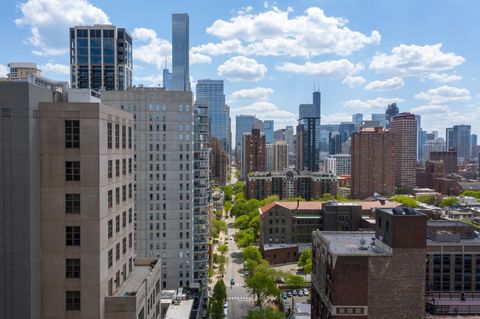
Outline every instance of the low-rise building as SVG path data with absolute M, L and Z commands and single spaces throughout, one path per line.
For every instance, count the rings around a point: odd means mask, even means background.
M 272 195 L 277 195 L 282 199 L 286 199 L 296 197 L 301 197 L 307 200 L 321 198 L 326 192 L 336 196 L 337 190 L 337 179 L 335 175 L 331 173 L 317 172 L 306 172 L 308 171 L 298 172 L 289 170 L 278 172 L 254 172 L 249 175 L 247 179 L 247 197 L 250 199 L 255 198 L 260 200 Z
M 376 209 L 376 232 L 332 232 L 314 231 L 312 238 L 312 254 L 313 258 L 312 277 L 312 318 L 328 319 L 353 318 L 423 318 L 425 310 L 424 281 L 424 267 L 426 239 L 426 217 L 408 208 Z

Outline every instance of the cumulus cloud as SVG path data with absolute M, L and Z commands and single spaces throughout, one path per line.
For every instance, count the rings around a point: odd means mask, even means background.
M 389 104 L 394 103 L 400 103 L 404 102 L 404 100 L 400 98 L 388 98 L 378 97 L 376 98 L 363 101 L 358 99 L 349 100 L 344 103 L 344 106 L 351 109 L 365 109 L 378 108 L 385 107 Z
M 70 69 L 69 65 L 59 64 L 51 63 L 47 63 L 45 64 L 40 66 L 40 69 L 46 71 L 59 74 L 68 74 L 70 73 Z
M 154 30 L 146 28 L 135 28 L 132 33 L 133 38 L 137 41 L 133 51 L 133 56 L 135 60 L 149 64 L 155 65 L 159 69 L 164 67 L 165 63 L 170 64 L 171 62 L 171 57 L 172 47 L 170 42 L 166 40 L 159 38 Z
M 21 17 L 15 20 L 16 26 L 29 28 L 30 34 L 27 41 L 35 48 L 33 53 L 37 55 L 47 56 L 62 55 L 68 53 L 68 33 L 69 27 L 78 25 L 101 24 L 106 24 L 110 23 L 109 18 L 106 13 L 86 0 L 67 1 L 59 0 L 29 0 L 18 5 L 18 7 L 21 13 Z
M 431 45 L 408 45 L 402 44 L 392 49 L 390 55 L 384 53 L 375 55 L 372 59 L 370 65 L 370 69 L 380 72 L 402 76 L 427 76 L 432 73 L 437 73 L 443 71 L 450 70 L 461 64 L 466 60 L 463 57 L 451 52 L 445 53 L 441 51 L 442 43 Z
M 346 59 L 341 59 L 339 60 L 335 60 L 325 61 L 317 63 L 307 62 L 305 64 L 289 63 L 291 62 L 284 63 L 275 67 L 279 71 L 300 74 L 304 74 L 316 76 L 331 77 L 344 77 L 353 74 L 364 68 L 359 64 L 356 65 Z
M 375 30 L 368 35 L 347 28 L 348 21 L 344 18 L 327 16 L 321 8 L 315 7 L 308 8 L 304 13 L 293 17 L 289 15 L 294 11 L 290 7 L 283 11 L 275 6 L 262 12 L 254 14 L 251 9 L 240 13 L 229 20 L 216 20 L 206 31 L 224 41 L 218 43 L 212 43 L 194 48 L 194 51 L 210 55 L 231 54 L 270 56 L 277 56 L 281 55 L 310 57 L 325 54 L 349 55 L 361 49 L 367 45 L 380 43 L 381 38 L 380 33 Z M 225 50 L 227 43 L 229 50 Z
M 434 114 L 439 112 L 440 113 L 444 113 L 448 111 L 450 111 L 449 110 L 448 106 L 444 105 L 423 105 L 421 106 L 415 107 L 410 110 L 411 113 L 423 115 L 427 114 L 428 115 L 433 113 Z
M 230 95 L 231 100 L 249 99 L 254 100 L 268 100 L 269 95 L 273 94 L 274 90 L 270 88 L 260 87 L 254 87 L 256 88 L 248 89 L 244 89 L 238 90 L 234 92 Z
M 447 82 L 458 81 L 462 79 L 462 76 L 453 74 L 441 73 L 432 73 L 423 78 L 425 79 L 423 80 L 433 80 L 439 82 Z
M 277 127 L 284 127 L 288 125 L 295 126 L 297 122 L 297 114 L 279 109 L 278 105 L 265 101 L 259 101 L 252 104 L 242 106 L 231 109 L 232 114 L 232 118 L 236 115 L 254 115 L 258 118 L 262 120 L 268 119 L 270 120 L 274 120 Z
M 154 87 L 163 85 L 163 75 L 161 74 L 154 74 L 156 75 L 138 76 L 134 76 L 133 81 L 134 79 L 134 84 L 138 85 L 140 84 L 148 86 L 154 86 Z
M 415 98 L 418 99 L 425 100 L 429 102 L 429 104 L 443 104 L 451 102 L 464 101 L 471 100 L 470 91 L 464 88 L 460 88 L 443 85 L 434 89 L 431 89 L 427 91 L 422 91 L 415 95 Z
M 350 87 L 350 88 L 363 85 L 366 81 L 362 76 L 354 76 L 348 75 L 347 78 L 346 76 L 342 82 L 342 83 Z
M 366 90 L 377 90 L 381 91 L 394 90 L 401 88 L 405 85 L 404 81 L 400 78 L 398 77 L 394 77 L 381 81 L 382 80 L 373 81 L 367 84 L 365 87 Z
M 221 65 L 217 69 L 219 75 L 224 77 L 232 81 L 257 81 L 262 78 L 263 78 L 267 71 L 266 66 L 258 63 L 255 59 L 247 58 L 243 56 L 236 56 L 226 61 Z
M 321 116 L 321 120 L 322 124 L 337 124 L 343 122 L 349 122 L 352 120 L 352 116 L 350 114 L 342 113 L 334 113 L 330 114 L 322 114 Z
M 0 78 L 3 77 L 7 77 L 7 75 L 9 72 L 9 68 L 7 66 L 0 64 Z

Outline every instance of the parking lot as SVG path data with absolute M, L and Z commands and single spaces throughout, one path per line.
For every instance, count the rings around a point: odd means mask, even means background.
M 282 309 L 284 312 L 288 312 L 291 308 L 291 306 L 295 303 L 310 303 L 310 290 L 306 288 L 301 288 L 303 289 L 290 289 L 282 290 L 280 294 Z

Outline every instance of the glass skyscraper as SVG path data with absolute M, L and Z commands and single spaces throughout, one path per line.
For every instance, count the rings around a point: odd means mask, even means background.
M 173 85 L 172 90 L 179 91 L 191 91 L 189 73 L 189 18 L 188 14 L 173 14 L 172 17 L 172 79 Z
M 264 132 L 266 140 L 266 144 L 272 144 L 274 141 L 274 121 L 272 120 L 264 120 Z
M 132 36 L 123 28 L 118 28 L 112 25 L 96 25 L 92 26 L 77 26 L 70 29 L 70 66 L 71 84 L 72 88 L 89 88 L 97 91 L 104 90 L 125 90 L 132 86 L 132 71 L 133 67 L 132 56 Z
M 197 81 L 196 90 L 196 101 L 200 104 L 204 104 L 208 106 L 208 111 L 210 132 L 210 136 L 214 137 L 222 142 L 226 151 L 227 149 L 230 154 L 229 147 L 230 145 L 228 129 L 228 116 L 225 103 L 224 84 L 223 80 L 215 80 L 206 79 Z

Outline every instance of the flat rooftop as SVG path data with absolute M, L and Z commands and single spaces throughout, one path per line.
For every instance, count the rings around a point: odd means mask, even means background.
M 266 205 L 260 208 L 260 211 L 262 214 L 268 211 L 274 207 L 278 205 L 290 210 L 305 210 L 320 211 L 322 208 L 322 201 L 305 201 L 301 202 L 293 201 L 277 201 Z M 340 202 L 332 203 L 332 205 L 345 206 L 361 205 L 363 210 L 371 210 L 375 208 L 384 209 L 389 209 L 399 207 L 403 204 L 392 201 L 386 201 L 382 203 L 382 202 L 378 200 L 376 201 L 362 201 Z
M 431 220 L 427 221 L 427 227 L 437 227 L 446 226 L 450 227 L 454 226 L 459 227 L 459 226 L 466 227 L 471 227 L 471 226 L 460 221 L 444 220 Z
M 375 245 L 376 246 L 371 245 L 373 241 L 372 238 L 375 238 L 375 232 L 318 232 L 328 243 L 328 250 L 333 254 L 340 256 L 391 256 L 391 253 L 390 253 Z M 378 243 L 378 240 L 374 241 Z
M 132 271 L 127 278 L 121 285 L 117 291 L 113 296 L 128 296 L 129 294 L 138 292 L 145 279 L 152 271 L 152 267 L 144 265 L 140 266 L 135 265 Z
M 263 248 L 265 251 L 278 249 L 287 248 L 295 248 L 299 246 L 299 244 L 294 244 L 282 243 L 278 244 L 272 243 L 273 244 L 265 243 Z
M 166 319 L 174 319 L 185 318 L 189 318 L 193 305 L 193 299 L 188 299 L 190 300 L 183 300 L 178 304 L 170 304 L 166 313 L 165 318 Z

